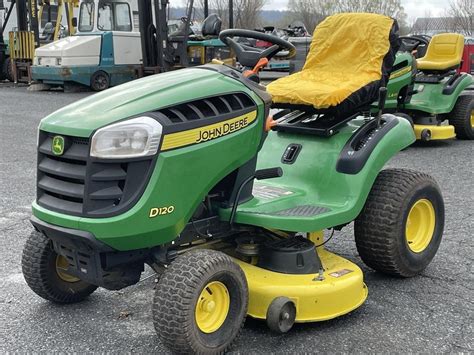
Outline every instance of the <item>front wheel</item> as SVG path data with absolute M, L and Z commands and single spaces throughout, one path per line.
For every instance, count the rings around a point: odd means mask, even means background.
M 91 85 L 90 83 L 91 88 L 95 91 L 102 91 L 108 89 L 110 86 L 110 78 L 108 74 L 106 72 L 102 71 L 97 71 L 92 75 L 91 80 Z
M 449 122 L 454 126 L 457 138 L 465 140 L 474 140 L 474 96 L 470 95 L 465 96 L 460 96 L 457 101 L 453 109 L 449 115 Z
M 355 239 L 358 252 L 365 264 L 378 271 L 393 275 L 404 277 L 410 277 L 420 273 L 428 266 L 438 250 L 442 237 L 444 226 L 444 203 L 438 186 L 434 179 L 428 175 L 414 171 L 399 169 L 389 169 L 381 172 L 375 182 L 362 211 L 355 221 Z
M 44 299 L 57 303 L 75 303 L 83 300 L 97 289 L 97 286 L 85 282 L 67 272 L 69 264 L 66 258 L 56 253 L 53 247 L 51 240 L 41 233 L 33 231 L 27 240 L 23 250 L 22 261 L 22 271 L 25 279 L 29 287 L 37 294 Z
M 156 331 L 163 344 L 176 353 L 193 353 L 218 354 L 223 353 L 230 347 L 242 328 L 245 320 L 248 302 L 248 289 L 245 275 L 239 266 L 228 256 L 220 252 L 212 250 L 198 250 L 188 252 L 174 260 L 160 278 L 157 285 L 153 305 L 153 320 Z

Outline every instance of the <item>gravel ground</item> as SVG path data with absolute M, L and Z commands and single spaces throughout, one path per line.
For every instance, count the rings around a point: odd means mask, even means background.
M 329 244 L 329 248 L 363 267 L 370 296 L 365 304 L 357 310 L 337 319 L 320 323 L 296 325 L 290 333 L 283 336 L 272 335 L 263 322 L 249 319 L 233 350 L 237 352 L 265 353 L 324 352 L 393 352 L 400 353 L 474 352 L 474 284 L 473 280 L 474 180 L 474 142 L 448 141 L 414 146 L 402 152 L 390 161 L 389 166 L 418 169 L 433 175 L 442 188 L 446 205 L 446 224 L 444 238 L 437 256 L 423 274 L 413 279 L 398 279 L 386 277 L 363 266 L 356 250 L 351 227 L 343 229 Z M 154 281 L 150 278 L 124 290 L 112 292 L 100 289 L 83 303 L 67 306 L 53 305 L 36 296 L 27 286 L 21 273 L 21 251 L 26 238 L 32 229 L 28 220 L 30 216 L 30 204 L 35 195 L 36 129 L 41 118 L 59 108 L 84 97 L 89 93 L 68 94 L 56 92 L 27 92 L 25 88 L 0 84 L 0 329 L 0 354 L 9 351 L 32 352 L 47 351 L 80 352 L 166 352 L 156 337 L 152 322 L 151 309 Z

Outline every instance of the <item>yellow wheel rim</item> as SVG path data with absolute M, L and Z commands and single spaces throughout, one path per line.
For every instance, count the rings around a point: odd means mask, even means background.
M 72 283 L 80 281 L 80 279 L 67 273 L 67 270 L 69 266 L 69 264 L 67 260 L 64 256 L 60 255 L 57 255 L 56 260 L 56 271 L 60 279 L 67 282 Z
M 205 333 L 210 333 L 214 332 L 220 328 L 226 319 L 230 306 L 230 298 L 227 287 L 222 283 L 218 281 L 213 281 L 206 285 L 199 296 L 196 306 L 195 315 L 196 324 L 201 331 Z
M 474 110 L 471 111 L 470 119 L 471 127 L 474 128 Z
M 434 234 L 436 217 L 434 208 L 431 202 L 426 199 L 419 199 L 412 207 L 408 215 L 406 226 L 406 239 L 409 247 L 414 253 L 419 253 L 425 250 L 430 243 Z

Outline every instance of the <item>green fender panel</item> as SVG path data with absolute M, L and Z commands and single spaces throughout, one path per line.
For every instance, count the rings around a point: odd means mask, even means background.
M 405 109 L 410 110 L 417 110 L 427 112 L 431 114 L 442 114 L 451 112 L 456 102 L 459 95 L 469 86 L 474 82 L 471 75 L 467 74 L 464 78 L 450 95 L 444 95 L 442 92 L 446 83 L 449 79 L 449 77 L 444 79 L 439 83 L 435 84 L 429 84 L 421 83 L 415 85 L 415 90 L 423 89 L 418 93 L 414 95 L 409 103 L 405 105 Z
M 351 222 L 357 217 L 364 205 L 369 192 L 379 172 L 390 158 L 415 141 L 415 136 L 409 121 L 399 117 L 399 123 L 386 134 L 373 151 L 363 169 L 355 175 L 336 172 L 336 165 L 340 152 L 350 137 L 365 121 L 361 119 L 354 120 L 347 125 L 337 134 L 330 138 L 284 133 L 270 133 L 258 157 L 258 168 L 282 167 L 283 177 L 256 182 L 255 186 L 262 191 L 275 189 L 276 193 L 264 194 L 255 193 L 254 198 L 238 207 L 235 222 L 289 231 L 311 232 Z M 281 159 L 286 147 L 293 143 L 301 144 L 302 148 L 294 164 L 282 164 Z M 222 217 L 229 219 L 229 209 L 221 211 Z M 303 215 L 309 211 L 310 215 Z
M 412 79 L 413 73 L 416 69 L 412 67 L 413 65 L 413 58 L 410 53 L 402 52 L 398 52 L 396 55 L 396 59 L 394 65 L 394 67 L 399 69 L 392 71 L 387 86 L 387 98 L 385 104 L 385 109 L 393 109 L 397 108 L 398 104 L 398 98 L 400 91 L 408 87 L 412 83 Z M 377 101 L 373 105 L 375 109 L 377 106 Z

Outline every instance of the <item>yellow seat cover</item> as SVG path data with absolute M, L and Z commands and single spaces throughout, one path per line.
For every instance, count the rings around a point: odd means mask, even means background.
M 389 17 L 375 14 L 357 13 L 346 13 L 333 15 L 325 19 L 315 30 L 307 59 L 302 71 L 277 80 L 268 85 L 267 89 L 272 96 L 273 102 L 300 105 L 310 105 L 316 108 L 326 108 L 337 105 L 361 88 L 375 81 L 381 80 L 383 60 L 390 48 L 389 36 L 394 20 Z
M 417 60 L 417 68 L 421 70 L 433 70 L 442 71 L 454 68 L 460 65 L 462 58 L 464 46 L 464 35 L 453 33 L 444 33 L 433 36 L 428 46 L 427 51 L 424 57 Z

